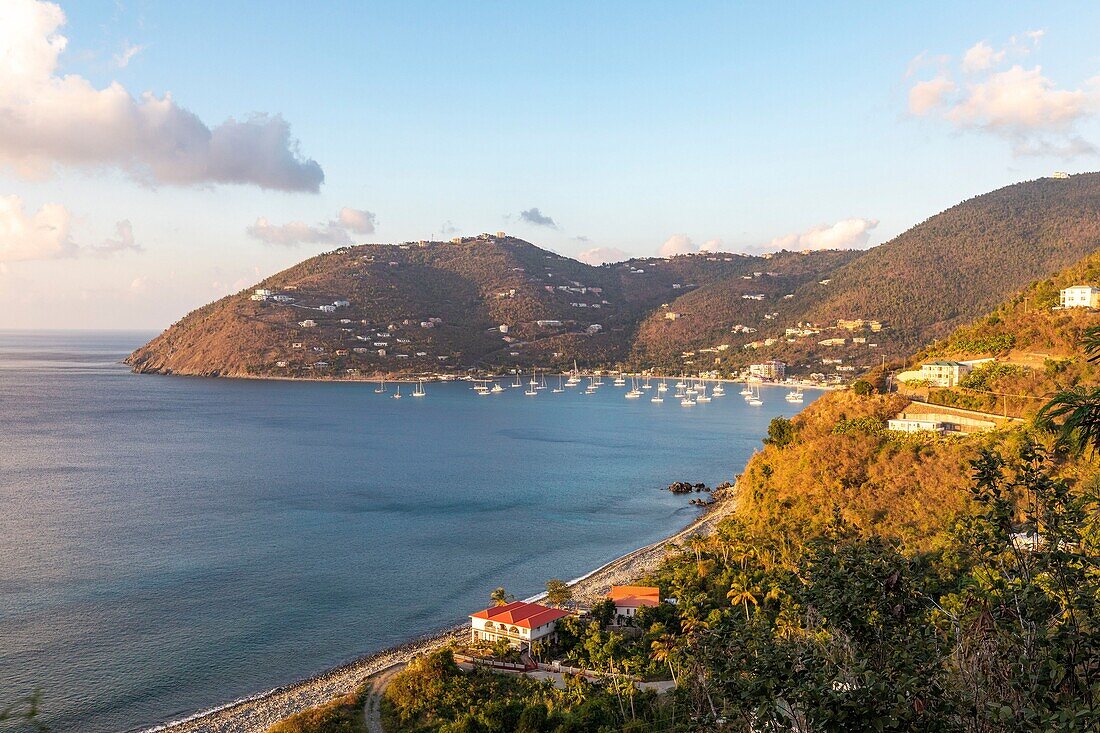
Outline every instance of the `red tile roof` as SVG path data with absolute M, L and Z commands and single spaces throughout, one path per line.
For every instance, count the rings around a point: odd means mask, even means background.
M 567 611 L 547 607 L 539 604 L 520 601 L 515 601 L 505 605 L 493 607 L 471 614 L 471 618 L 490 620 L 499 623 L 530 629 L 534 629 L 569 615 Z
M 635 607 L 645 606 L 654 607 L 660 605 L 660 593 L 659 588 L 650 586 L 612 586 L 608 597 L 619 607 Z

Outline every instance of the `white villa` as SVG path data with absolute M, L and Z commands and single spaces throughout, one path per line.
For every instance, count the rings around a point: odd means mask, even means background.
M 1060 303 L 1063 308 L 1083 307 L 1094 308 L 1100 307 L 1100 289 L 1091 286 L 1083 285 L 1078 285 L 1060 290 Z
M 920 379 L 936 386 L 943 387 L 952 387 L 957 385 L 962 377 L 971 371 L 973 365 L 962 362 L 941 360 L 922 364 L 920 371 Z
M 522 648 L 528 647 L 531 643 L 553 635 L 556 630 L 556 624 L 559 619 L 569 615 L 567 611 L 547 607 L 539 604 L 515 601 L 506 605 L 491 607 L 470 615 L 471 623 L 471 641 L 476 642 L 480 641 L 493 642 L 506 639 L 511 645 Z
M 311 319 L 307 319 L 302 321 L 298 324 L 300 327 L 307 328 L 315 327 L 317 325 L 315 321 Z
M 613 585 L 607 597 L 615 604 L 616 616 L 616 623 L 620 624 L 634 617 L 640 607 L 657 607 L 660 603 L 660 591 L 658 587 L 648 586 L 617 586 Z

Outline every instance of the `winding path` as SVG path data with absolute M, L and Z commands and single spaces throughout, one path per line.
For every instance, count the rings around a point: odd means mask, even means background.
M 381 704 L 384 692 L 392 678 L 407 666 L 402 662 L 393 665 L 372 676 L 368 681 L 369 685 L 365 697 L 363 709 L 368 733 L 384 733 L 381 720 Z

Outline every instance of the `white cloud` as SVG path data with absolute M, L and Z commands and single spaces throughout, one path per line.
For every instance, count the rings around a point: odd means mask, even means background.
M 18 196 L 0 196 L 0 262 L 8 262 L 70 258 L 85 254 L 97 256 L 107 256 L 126 251 L 140 251 L 141 247 L 135 243 L 131 223 L 125 220 L 116 223 L 116 238 L 104 240 L 99 246 L 81 247 L 75 242 L 72 235 L 72 214 L 65 206 L 55 203 L 45 204 L 32 214 L 27 213 L 23 200 Z
M 629 254 L 622 250 L 614 247 L 596 247 L 584 251 L 578 254 L 576 258 L 580 261 L 595 266 L 629 259 Z
M 723 251 L 724 243 L 722 239 L 718 238 L 712 238 L 704 242 L 699 246 L 700 251 L 709 252 L 718 252 Z
M 932 79 L 916 83 L 909 91 L 909 111 L 916 115 L 922 115 L 927 113 L 944 102 L 946 96 L 955 90 L 955 83 L 943 76 L 938 76 Z
M 127 67 L 131 60 L 140 53 L 145 50 L 146 46 L 137 44 L 126 44 L 122 51 L 117 54 L 113 57 L 115 65 L 119 68 L 123 68 Z
M 865 247 L 869 241 L 870 231 L 879 224 L 876 219 L 848 218 L 829 225 L 820 225 L 801 233 L 797 233 L 775 238 L 764 247 L 768 250 L 810 250 L 855 249 Z
M 963 71 L 973 73 L 987 70 L 1000 63 L 1007 53 L 1003 50 L 997 51 L 990 45 L 984 41 L 980 41 L 965 52 L 961 64 Z
M 0 200 L 0 260 L 5 262 L 52 259 L 77 256 L 79 249 L 71 237 L 71 213 L 61 204 L 45 204 L 31 216 L 25 213 L 23 200 L 17 196 L 2 196 Z
M 686 235 L 682 234 L 677 234 L 668 238 L 660 247 L 658 251 L 658 256 L 664 258 L 669 258 L 674 256 L 693 253 L 699 251 L 699 247 L 695 245 L 692 239 Z
M 1077 126 L 1100 112 L 1100 75 L 1088 80 L 1083 87 L 1074 89 L 1061 88 L 1043 73 L 1041 65 L 1028 68 L 1017 62 L 1005 68 L 1006 58 L 1026 56 L 1037 47 L 1044 31 L 1030 31 L 1014 37 L 1005 49 L 997 50 L 982 40 L 966 51 L 959 68 L 966 76 L 965 84 L 956 84 L 948 70 L 941 71 L 936 77 L 914 83 L 909 91 L 909 111 L 916 116 L 938 116 L 959 129 L 990 133 L 1008 141 L 1016 155 L 1048 155 L 1071 157 L 1096 152 L 1096 147 L 1077 133 Z
M 349 231 L 361 234 L 371 234 L 375 232 L 376 222 L 376 216 L 373 212 L 345 207 L 340 210 L 338 216 L 338 220 L 341 225 Z
M 100 90 L 80 75 L 58 76 L 58 59 L 68 40 L 56 31 L 65 23 L 65 14 L 57 5 L 39 0 L 3 0 L 0 4 L 0 162 L 24 177 L 43 177 L 59 165 L 90 168 L 115 167 L 141 182 L 180 185 L 220 183 L 250 184 L 269 189 L 317 192 L 325 177 L 318 163 L 301 157 L 287 122 L 278 116 L 254 115 L 242 120 L 230 119 L 212 128 L 167 95 L 159 97 L 148 91 L 136 98 L 115 81 Z
M 282 224 L 273 224 L 263 216 L 259 218 L 245 230 L 252 237 L 268 244 L 284 246 L 296 246 L 302 244 L 319 244 L 341 246 L 353 243 L 350 233 L 369 234 L 375 232 L 376 216 L 373 212 L 345 207 L 339 211 L 336 219 L 323 224 L 309 225 L 302 221 L 292 221 Z

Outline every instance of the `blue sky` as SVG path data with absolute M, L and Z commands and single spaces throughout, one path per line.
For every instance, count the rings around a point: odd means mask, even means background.
M 48 203 L 63 207 L 70 237 L 64 244 L 19 241 L 0 215 L 0 327 L 164 327 L 192 308 L 323 250 L 339 239 L 391 242 L 501 229 L 570 256 L 646 255 L 705 246 L 752 252 L 775 246 L 873 246 L 968 196 L 1059 170 L 1098 170 L 1100 67 L 1100 7 L 1093 3 L 792 4 L 520 3 L 182 3 L 82 0 L 59 3 L 66 20 L 53 31 L 69 41 L 42 83 L 79 75 L 92 95 L 116 82 L 139 106 L 142 93 L 165 96 L 210 128 L 257 113 L 282 116 L 297 143 L 296 160 L 240 168 L 207 155 L 199 171 L 172 159 L 108 139 L 101 146 L 72 139 L 98 135 L 93 124 L 33 130 L 40 149 L 28 171 L 21 152 L 2 147 L 21 132 L 0 128 L 0 196 L 26 221 Z M 304 182 L 309 159 L 324 171 L 323 185 L 272 183 L 271 166 Z M 0 106 L 46 104 L 5 91 L 0 69 Z M 350 229 L 340 223 L 343 209 L 374 215 Z M 519 213 L 536 207 L 555 227 L 525 223 Z M 914 86 L 926 82 L 931 96 L 915 103 Z M 118 234 L 119 221 L 129 222 L 133 240 Z M 963 58 L 983 40 L 989 53 Z M 36 0 L 5 0 L 36 7 Z M 27 23 L 28 37 L 43 30 Z

